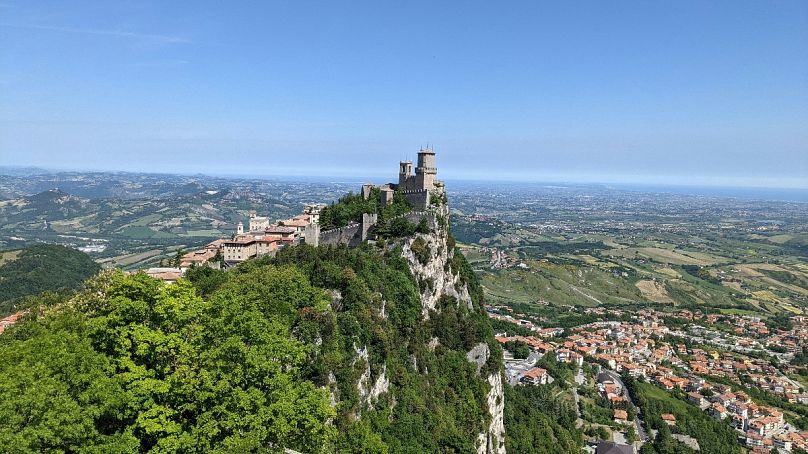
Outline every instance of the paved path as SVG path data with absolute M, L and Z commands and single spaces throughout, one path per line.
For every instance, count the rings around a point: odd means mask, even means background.
M 619 375 L 615 372 L 603 367 L 602 372 L 609 376 L 614 382 L 620 386 L 622 390 L 622 395 L 637 409 L 637 416 L 634 421 L 635 429 L 637 433 L 638 439 L 644 442 L 649 438 L 643 427 L 643 422 L 640 415 L 641 410 L 634 403 Z

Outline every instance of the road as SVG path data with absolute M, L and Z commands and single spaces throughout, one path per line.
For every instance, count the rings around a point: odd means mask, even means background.
M 632 399 L 618 373 L 603 367 L 602 372 L 609 376 L 614 383 L 618 384 L 621 388 L 623 397 L 635 407 L 637 411 L 637 416 L 634 421 L 635 429 L 637 433 L 638 439 L 644 442 L 648 440 L 648 436 L 643 426 L 644 424 L 639 413 L 641 412 L 640 408 L 635 405 Z
M 573 394 L 576 414 L 577 415 L 576 424 L 576 428 L 580 428 L 583 426 L 584 422 L 582 418 L 579 401 L 580 399 L 578 393 L 578 387 L 584 384 L 585 380 L 585 377 L 581 368 L 579 368 L 577 373 L 574 378 L 576 385 L 572 387 Z

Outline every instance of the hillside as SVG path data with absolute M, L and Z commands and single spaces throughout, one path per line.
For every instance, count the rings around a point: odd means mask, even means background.
M 90 257 L 79 251 L 62 246 L 41 244 L 18 251 L 3 253 L 3 261 L 0 265 L 0 316 L 5 316 L 17 310 L 16 306 L 20 304 L 19 298 L 48 291 L 79 288 L 85 280 L 97 273 L 101 269 Z
M 59 172 L 23 176 L 3 175 L 0 168 L 0 249 L 20 249 L 38 243 L 60 244 L 84 251 L 104 266 L 135 270 L 159 265 L 161 259 L 173 257 L 178 249 L 186 250 L 203 245 L 214 239 L 230 237 L 239 221 L 244 221 L 254 212 L 272 219 L 283 219 L 300 212 L 304 204 L 336 200 L 355 185 L 346 183 L 284 181 L 223 178 L 197 175 L 193 176 L 103 172 Z
M 232 270 L 192 269 L 187 279 L 168 286 L 142 274 L 128 275 L 111 270 L 88 282 L 87 289 L 64 305 L 43 311 L 48 315 L 20 323 L 0 337 L 0 355 L 11 360 L 0 363 L 0 392 L 9 397 L 0 403 L 0 444 L 26 451 L 73 450 L 77 447 L 116 452 L 253 451 L 281 452 L 285 447 L 303 452 L 458 452 L 501 453 L 516 441 L 506 439 L 504 420 L 512 421 L 521 440 L 539 436 L 534 452 L 576 452 L 576 438 L 513 391 L 506 394 L 522 403 L 507 412 L 501 372 L 501 353 L 482 308 L 482 290 L 448 231 L 444 205 L 428 232 L 366 244 L 358 248 L 297 246 L 282 250 L 276 257 L 247 261 Z
M 361 447 L 369 452 L 402 451 L 404 446 L 421 453 L 453 445 L 460 451 L 470 450 L 479 433 L 486 431 L 485 401 L 488 386 L 465 356 L 465 347 L 491 335 L 480 311 L 466 336 L 450 336 L 429 346 L 436 323 L 423 323 L 418 286 L 399 248 L 386 252 L 369 246 L 358 250 L 301 247 L 287 250 L 274 260 L 250 261 L 227 273 L 205 270 L 190 274 L 191 281 L 168 286 L 141 275 L 128 276 L 110 271 L 89 282 L 88 290 L 43 318 L 18 325 L 0 337 L 0 349 L 5 360 L 0 367 L 0 392 L 13 397 L 0 404 L 0 444 L 30 450 L 66 450 L 80 446 L 106 451 L 250 450 L 291 448 L 304 452 L 317 452 L 322 445 L 332 452 Z M 498 364 L 492 359 L 485 369 L 498 371 Z

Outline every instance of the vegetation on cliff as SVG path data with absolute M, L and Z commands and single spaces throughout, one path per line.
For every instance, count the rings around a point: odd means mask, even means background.
M 505 390 L 506 405 L 505 409 L 506 447 L 509 452 L 516 453 L 561 454 L 576 454 L 581 452 L 582 438 L 580 431 L 575 429 L 576 415 L 574 409 L 560 399 L 557 387 L 543 386 L 507 386 Z
M 334 438 L 335 430 L 324 422 L 335 415 L 326 393 L 304 377 L 304 368 L 312 348 L 290 335 L 296 312 L 303 310 L 323 311 L 329 300 L 324 292 L 311 286 L 303 274 L 292 268 L 265 267 L 248 275 L 235 276 L 205 302 L 186 280 L 170 286 L 141 274 L 126 276 L 119 272 L 106 273 L 88 283 L 88 288 L 68 304 L 46 309 L 47 316 L 23 323 L 0 336 L 0 391 L 5 397 L 0 403 L 0 445 L 22 452 L 130 452 L 145 451 L 164 452 L 225 450 L 243 452 L 288 446 L 311 452 Z
M 402 239 L 357 248 L 296 246 L 283 249 L 275 256 L 248 261 L 227 272 L 204 267 L 190 269 L 186 278 L 170 286 L 143 275 L 108 271 L 88 281 L 84 290 L 70 300 L 42 297 L 31 314 L 0 337 L 0 393 L 0 446 L 13 446 L 17 452 L 63 451 L 114 452 L 281 452 L 285 447 L 304 452 L 474 452 L 480 435 L 488 432 L 491 421 L 488 377 L 500 373 L 502 357 L 482 305 L 483 293 L 474 273 L 449 234 L 439 246 L 452 252 L 442 272 L 460 276 L 457 285 L 467 288 L 472 304 L 444 295 L 425 318 L 420 286 L 402 252 Z M 506 389 L 506 423 L 513 426 L 513 434 L 503 441 L 515 452 L 574 452 L 581 435 L 563 428 L 570 411 L 552 397 L 536 390 Z M 488 350 L 480 363 L 468 360 L 467 351 Z
M 384 251 L 369 245 L 358 249 L 297 247 L 282 250 L 277 257 L 250 261 L 229 272 L 209 270 L 191 273 L 189 279 L 169 286 L 139 274 L 128 276 L 109 271 L 90 281 L 86 290 L 67 303 L 31 311 L 48 315 L 27 320 L 0 336 L 0 355 L 10 360 L 0 363 L 0 390 L 6 398 L 0 404 L 0 443 L 23 452 L 84 449 L 99 451 L 251 451 L 290 448 L 306 452 L 469 452 L 488 423 L 486 397 L 489 387 L 482 374 L 499 370 L 501 357 L 492 354 L 480 375 L 465 354 L 474 344 L 492 341 L 490 325 L 478 304 L 471 310 L 447 297 L 441 303 L 442 311 L 423 321 L 418 287 L 399 249 Z
M 387 220 L 411 211 L 413 206 L 398 192 L 394 193 L 393 203 L 385 207 L 381 206 L 379 188 L 372 188 L 368 199 L 364 199 L 361 194 L 348 193 L 330 206 L 324 208 L 320 214 L 320 225 L 322 230 L 326 230 L 344 226 L 351 222 L 360 222 L 364 213 L 377 213 L 379 216 L 377 228 L 385 226 Z

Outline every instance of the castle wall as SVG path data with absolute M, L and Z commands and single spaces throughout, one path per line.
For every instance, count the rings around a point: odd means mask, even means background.
M 363 184 L 361 189 L 361 193 L 364 200 L 368 200 L 369 197 L 371 192 L 375 185 L 371 184 Z
M 364 213 L 362 219 L 362 223 L 353 223 L 343 227 L 324 231 L 311 229 L 312 241 L 306 240 L 307 244 L 315 246 L 322 245 L 335 245 L 344 244 L 350 247 L 355 247 L 360 245 L 368 239 L 368 233 L 371 227 L 377 223 L 378 215 L 374 213 Z
M 416 224 L 420 223 L 421 219 L 426 219 L 427 223 L 432 231 L 437 230 L 437 221 L 435 213 L 426 211 L 413 211 L 403 215 L 410 223 Z
M 361 230 L 360 242 L 365 242 L 368 238 L 368 233 L 371 227 L 377 223 L 378 219 L 378 214 L 374 213 L 363 213 L 362 217 Z
M 304 242 L 311 245 L 315 247 L 319 246 L 319 241 L 321 233 L 320 227 L 318 223 L 311 223 L 305 227 L 303 235 L 304 237 Z
M 344 244 L 352 247 L 359 246 L 362 242 L 362 225 L 358 223 L 354 223 L 340 228 L 320 232 L 318 243 L 320 246 Z
M 402 192 L 402 194 L 408 202 L 412 205 L 415 210 L 425 210 L 429 207 L 430 195 L 429 191 L 425 190 L 406 190 Z

